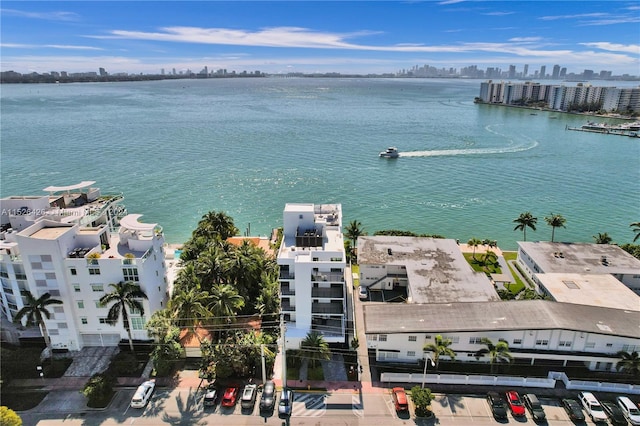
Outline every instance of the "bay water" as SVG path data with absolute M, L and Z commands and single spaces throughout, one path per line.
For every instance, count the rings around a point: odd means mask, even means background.
M 172 80 L 141 82 L 20 85 L 1 85 L 0 195 L 41 195 L 43 187 L 95 180 L 104 193 L 123 192 L 128 212 L 144 214 L 143 221 L 162 225 L 168 242 L 185 242 L 203 214 L 212 210 L 228 212 L 242 233 L 266 235 L 281 224 L 285 203 L 342 203 L 344 225 L 358 219 L 369 234 L 385 229 L 409 230 L 418 233 L 439 234 L 465 242 L 471 237 L 495 239 L 502 250 L 514 250 L 523 233 L 514 230 L 513 220 L 526 210 L 538 217 L 537 231 L 527 230 L 527 240 L 550 240 L 551 230 L 542 219 L 552 212 L 566 217 L 566 228 L 556 229 L 556 241 L 593 242 L 593 234 L 608 232 L 618 244 L 632 242 L 633 234 L 628 224 L 640 220 L 640 139 L 565 130 L 588 122 L 585 116 L 472 103 L 480 88 L 480 80 L 316 78 L 240 78 L 232 79 Z M 382 159 L 377 154 L 389 146 L 398 146 L 400 159 Z M 588 119 L 609 122 L 613 119 Z

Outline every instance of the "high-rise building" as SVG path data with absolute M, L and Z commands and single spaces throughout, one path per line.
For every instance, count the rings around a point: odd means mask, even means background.
M 559 79 L 560 73 L 560 65 L 554 65 L 552 73 L 552 79 Z
M 345 283 L 346 258 L 342 230 L 342 213 L 340 204 L 286 204 L 283 216 L 283 240 L 277 258 L 280 271 L 280 285 L 281 307 L 286 323 L 286 341 L 288 347 L 297 347 L 310 331 L 316 331 L 322 334 L 325 340 L 330 343 L 347 343 L 347 301 L 348 293 Z
M 161 226 L 137 222 L 140 215 L 129 215 L 122 204 L 123 194 L 101 194 L 100 189 L 92 187 L 95 182 L 87 181 L 71 186 L 51 186 L 44 189 L 47 195 L 13 196 L 0 199 L 0 308 L 2 316 L 11 321 L 26 302 L 23 292 L 29 291 L 36 299 L 47 293 L 64 303 L 50 307 L 52 314 L 45 322 L 53 348 L 75 350 L 88 346 L 112 346 L 129 337 L 120 319 L 114 326 L 107 323 L 107 316 L 110 306 L 104 307 L 99 304 L 100 298 L 114 289 L 109 285 L 127 281 L 138 284 L 148 298 L 140 300 L 145 312 L 128 312 L 133 339 L 148 340 L 145 323 L 154 311 L 166 307 L 167 285 L 163 246 L 164 238 Z
M 524 66 L 523 74 L 523 78 L 526 78 L 528 75 L 528 70 L 529 66 L 530 65 L 526 64 Z
M 546 78 L 546 66 L 542 65 L 540 69 L 539 78 L 544 79 Z

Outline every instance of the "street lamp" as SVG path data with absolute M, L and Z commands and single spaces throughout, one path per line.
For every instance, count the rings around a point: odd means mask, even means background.
M 424 366 L 424 368 L 422 380 L 422 389 L 424 389 L 426 379 L 427 367 L 428 362 L 430 362 L 432 366 L 435 366 L 435 364 L 433 360 L 427 355 L 425 355 Z

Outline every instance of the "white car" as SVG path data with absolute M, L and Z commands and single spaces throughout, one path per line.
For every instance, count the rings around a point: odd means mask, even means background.
M 362 300 L 366 300 L 368 296 L 368 292 L 367 287 L 361 285 L 358 287 L 358 291 L 359 299 Z
M 155 381 L 151 380 L 143 383 L 138 387 L 131 401 L 130 407 L 134 408 L 144 408 L 150 399 L 153 392 L 155 388 Z
M 602 406 L 599 402 L 591 392 L 579 392 L 579 399 L 584 409 L 591 418 L 594 423 L 601 422 L 607 422 L 608 418 Z
M 640 410 L 628 397 L 624 396 L 620 396 L 616 398 L 618 405 L 622 411 L 624 416 L 631 424 L 635 426 L 640 425 Z

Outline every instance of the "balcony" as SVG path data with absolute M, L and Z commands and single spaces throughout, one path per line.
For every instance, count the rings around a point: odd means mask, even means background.
M 281 286 L 281 292 L 280 290 L 281 295 L 295 295 L 295 289 L 289 288 L 291 287 L 287 284 Z
M 291 280 L 295 279 L 295 274 L 286 270 L 281 270 L 279 274 L 279 279 L 282 279 Z
M 332 287 L 330 288 L 312 288 L 312 297 L 317 298 L 344 299 L 344 292 L 343 287 Z
M 334 272 L 320 272 L 316 273 L 311 273 L 311 282 L 344 282 L 344 273 Z
M 339 319 L 334 320 L 332 319 L 321 319 L 313 318 L 312 323 L 311 330 L 320 332 L 327 337 L 343 337 L 345 333 L 344 332 L 343 320 Z
M 295 311 L 295 306 L 290 304 L 291 303 L 287 302 L 285 304 L 284 300 L 281 304 L 281 311 L 286 312 L 291 312 Z
M 312 314 L 344 314 L 344 308 L 342 302 L 338 303 L 312 303 Z

